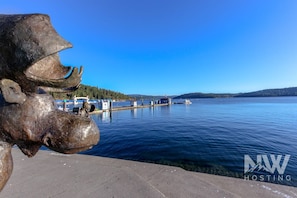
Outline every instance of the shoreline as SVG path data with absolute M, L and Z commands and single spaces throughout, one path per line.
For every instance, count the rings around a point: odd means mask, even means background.
M 248 181 L 241 179 L 187 171 L 181 168 L 169 166 L 124 160 L 109 158 L 77 154 L 71 155 L 65 155 L 50 151 L 44 151 L 40 150 L 34 158 L 28 158 L 18 149 L 13 147 L 12 152 L 14 163 L 14 169 L 11 177 L 2 191 L 0 195 L 4 197 L 53 197 L 214 197 L 259 197 L 263 198 L 274 197 L 297 197 L 297 188 L 293 187 L 262 182 L 252 181 Z

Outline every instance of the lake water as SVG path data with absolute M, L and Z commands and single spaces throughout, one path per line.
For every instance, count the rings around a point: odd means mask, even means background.
M 101 134 L 100 142 L 92 149 L 82 153 L 91 155 L 164 164 L 182 167 L 189 170 L 249 179 L 297 186 L 297 97 L 272 97 L 270 98 L 236 98 L 202 99 L 192 100 L 193 104 L 189 105 L 179 104 L 168 106 L 121 111 L 92 115 L 92 117 L 99 126 Z M 285 172 L 281 175 L 276 168 L 274 174 L 259 170 L 248 176 L 244 174 L 245 155 L 249 156 L 257 164 L 257 155 L 268 156 L 269 164 L 285 168 Z M 287 166 L 283 166 L 285 154 L 290 156 Z M 276 155 L 281 155 L 279 161 Z

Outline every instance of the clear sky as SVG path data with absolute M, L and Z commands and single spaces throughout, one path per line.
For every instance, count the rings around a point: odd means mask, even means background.
M 25 13 L 44 13 L 50 15 L 52 23 L 61 36 L 72 43 L 74 47 L 60 53 L 61 61 L 64 65 L 79 66 L 85 66 L 82 83 L 128 94 L 142 94 L 165 95 L 180 94 L 192 92 L 211 92 L 222 93 L 229 92 L 233 93 L 253 91 L 270 88 L 280 88 L 297 86 L 297 0 L 291 0 L 127 0 L 25 0 L 1 0 L 0 12 L 4 14 Z

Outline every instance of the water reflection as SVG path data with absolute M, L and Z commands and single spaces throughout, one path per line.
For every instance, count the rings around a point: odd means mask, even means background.
M 137 118 L 137 109 L 135 109 L 137 108 L 133 109 L 129 112 L 131 112 L 131 117 L 133 118 Z
M 152 105 L 150 108 L 149 106 L 149 111 L 151 116 L 154 116 L 155 110 L 155 109 Z
M 108 111 L 106 111 L 99 114 L 96 115 L 98 115 L 98 119 L 102 121 L 102 122 L 111 123 L 112 121 L 112 112 Z
M 160 109 L 161 114 L 165 116 L 169 116 L 170 115 L 171 105 L 167 105 L 165 106 L 161 106 L 159 107 Z

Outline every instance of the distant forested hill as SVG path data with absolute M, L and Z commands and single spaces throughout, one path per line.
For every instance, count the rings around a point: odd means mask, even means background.
M 267 89 L 253 92 L 234 94 L 225 94 L 205 93 L 198 93 L 200 92 L 195 93 L 191 93 L 185 94 L 175 97 L 175 99 L 181 99 L 208 98 L 213 98 L 240 97 L 267 97 L 286 96 L 297 96 L 297 87 L 290 87 L 292 88 L 273 89 Z
M 149 95 L 133 94 L 132 94 L 127 95 L 131 98 L 138 100 L 143 100 L 141 99 L 146 100 L 157 100 L 161 98 L 167 97 L 172 98 L 176 97 L 174 96 L 166 96 L 162 95 L 164 96 L 157 95 L 159 96 L 155 95 Z
M 51 93 L 55 99 L 72 99 L 74 95 L 78 96 L 88 96 L 92 99 L 107 99 L 124 100 L 128 100 L 132 98 L 140 100 L 141 99 L 159 99 L 165 96 L 136 95 L 138 94 L 126 95 L 122 93 L 91 86 L 85 85 L 80 85 L 80 87 L 75 91 L 67 94 L 63 93 Z M 267 89 L 253 92 L 233 94 L 229 93 L 222 94 L 210 93 L 202 93 L 198 92 L 194 93 L 189 93 L 178 96 L 167 96 L 176 99 L 183 99 L 206 98 L 217 98 L 240 97 L 262 97 L 285 96 L 297 96 L 297 87 L 290 87 L 292 88 L 272 89 Z
M 265 97 L 282 96 L 297 96 L 297 87 L 291 87 L 291 88 L 273 89 L 268 89 L 252 92 L 245 93 L 241 94 L 238 94 L 234 97 Z
M 192 93 L 184 94 L 173 98 L 176 99 L 186 99 L 203 98 L 221 98 L 234 97 L 235 94 L 231 94 L 225 93 L 227 94 L 222 94 L 206 93 L 202 93 L 198 92 L 196 93 Z
M 74 96 L 75 94 L 77 97 L 84 96 L 89 96 L 90 99 L 106 99 L 125 100 L 130 98 L 130 97 L 122 93 L 109 90 L 103 89 L 96 87 L 85 85 L 80 85 L 80 86 L 76 91 L 68 93 L 51 93 L 55 99 L 72 99 Z

